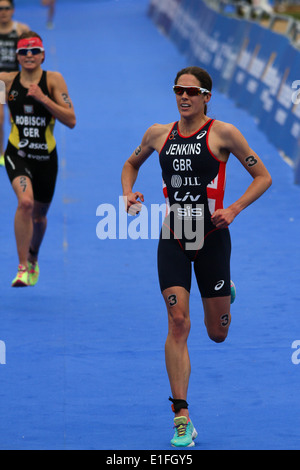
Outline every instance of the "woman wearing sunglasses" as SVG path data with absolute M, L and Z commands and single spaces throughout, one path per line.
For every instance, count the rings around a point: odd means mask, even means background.
M 187 344 L 190 328 L 189 298 L 191 285 L 191 266 L 193 265 L 204 308 L 204 321 L 209 337 L 217 343 L 223 342 L 227 337 L 231 320 L 231 287 L 230 266 L 231 244 L 228 227 L 240 212 L 261 196 L 271 186 L 271 177 L 261 160 L 236 127 L 230 124 L 211 119 L 207 115 L 207 107 L 212 95 L 212 79 L 206 71 L 197 67 L 190 67 L 180 71 L 175 80 L 174 90 L 181 120 L 166 125 L 156 124 L 147 130 L 140 145 L 124 165 L 122 175 L 123 192 L 128 212 L 139 213 L 145 198 L 141 192 L 133 190 L 140 167 L 154 151 L 158 151 L 163 177 L 163 189 L 168 209 L 163 225 L 158 248 L 158 271 L 161 290 L 168 311 L 169 330 L 165 347 L 165 360 L 173 398 L 169 398 L 175 415 L 175 434 L 170 444 L 180 447 L 193 446 L 197 433 L 189 417 L 187 395 L 191 368 Z M 227 161 L 231 152 L 254 179 L 242 196 L 227 208 L 223 207 Z
M 29 31 L 29 27 L 25 24 L 13 20 L 14 10 L 14 4 L 12 0 L 0 0 L 0 72 L 10 72 L 19 70 L 19 65 L 16 56 L 16 48 L 18 39 L 22 33 Z M 3 142 L 4 110 L 4 106 L 0 103 L 0 165 L 4 167 L 4 158 L 3 151 L 4 153 Z
M 4 73 L 0 74 L 0 78 L 5 84 L 12 125 L 5 154 L 5 166 L 14 191 L 18 200 L 18 204 L 15 219 L 15 232 L 19 262 L 18 272 L 12 283 L 12 287 L 22 287 L 36 284 L 39 275 L 38 256 L 40 246 L 47 227 L 47 213 L 54 194 L 58 164 L 56 148 L 56 143 L 53 132 L 56 119 L 70 128 L 74 128 L 76 120 L 72 103 L 68 95 L 68 90 L 63 76 L 57 72 L 44 71 L 41 66 L 45 58 L 45 50 L 40 36 L 31 31 L 20 36 L 17 46 L 17 57 L 21 68 L 21 72 Z

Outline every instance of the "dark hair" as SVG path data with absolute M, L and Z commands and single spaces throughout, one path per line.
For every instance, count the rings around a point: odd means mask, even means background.
M 14 9 L 14 0 L 7 0 L 11 5 Z M 0 0 L 0 1 L 1 1 L 2 0 Z
M 195 77 L 199 82 L 201 87 L 205 88 L 210 91 L 212 91 L 212 87 L 213 85 L 211 76 L 209 75 L 207 71 L 199 67 L 195 66 L 190 66 L 179 71 L 175 79 L 175 86 L 178 82 L 179 78 L 183 75 L 187 74 L 195 76 Z M 205 104 L 205 111 L 204 109 L 205 115 L 207 112 L 207 107 Z
M 33 38 L 35 37 L 40 39 L 42 42 L 42 39 L 36 32 L 32 31 L 28 31 L 23 33 L 19 36 L 18 40 Z

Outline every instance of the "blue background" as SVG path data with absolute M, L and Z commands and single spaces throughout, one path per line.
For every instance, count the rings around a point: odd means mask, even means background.
M 17 290 L 9 287 L 18 265 L 13 229 L 16 200 L 4 170 L 0 171 L 1 189 L 0 339 L 6 343 L 6 365 L 0 365 L 0 449 L 149 449 L 170 450 L 169 441 L 173 435 L 169 385 L 164 363 L 164 344 L 167 333 L 167 318 L 157 279 L 156 266 L 157 240 L 99 240 L 96 235 L 98 205 L 107 203 L 118 207 L 121 193 L 120 174 L 124 162 L 139 144 L 146 129 L 155 122 L 167 123 L 177 119 L 178 114 L 171 86 L 178 70 L 187 65 L 187 61 L 167 38 L 160 34 L 147 15 L 148 3 L 144 0 L 123 0 L 96 2 L 58 2 L 54 31 L 46 30 L 46 11 L 37 2 L 29 8 L 18 1 L 15 18 L 28 24 L 43 36 L 46 48 L 45 69 L 60 71 L 64 75 L 75 107 L 78 123 L 72 131 L 57 123 L 55 132 L 60 160 L 60 171 L 54 200 L 49 215 L 49 226 L 40 254 L 41 277 L 37 287 Z M 209 109 L 209 116 L 235 124 L 263 160 L 273 177 L 273 186 L 263 197 L 240 215 L 231 227 L 233 245 L 232 275 L 237 287 L 237 299 L 232 309 L 233 320 L 228 340 L 220 346 L 210 342 L 205 331 L 201 301 L 195 281 L 191 293 L 192 330 L 189 341 L 192 371 L 189 393 L 190 413 L 199 435 L 194 451 L 216 449 L 299 449 L 299 404 L 300 366 L 292 363 L 292 343 L 299 338 L 299 276 L 300 189 L 293 184 L 293 171 L 280 157 L 276 148 L 258 128 L 252 116 L 215 90 Z M 164 203 L 158 159 L 156 153 L 142 166 L 136 188 L 144 193 L 146 205 Z M 228 163 L 226 206 L 240 197 L 250 183 L 250 178 L 233 156 Z

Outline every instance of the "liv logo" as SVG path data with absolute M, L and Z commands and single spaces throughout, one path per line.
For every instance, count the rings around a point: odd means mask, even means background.
M 5 341 L 0 341 L 0 365 L 5 365 L 6 363 L 6 346 L 4 342 Z

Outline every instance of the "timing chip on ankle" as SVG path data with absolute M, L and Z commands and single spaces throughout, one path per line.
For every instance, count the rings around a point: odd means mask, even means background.
M 172 403 L 172 410 L 174 413 L 178 413 L 181 409 L 188 409 L 188 404 L 185 400 L 181 399 L 174 399 L 170 397 L 169 396 L 169 401 L 173 402 Z

